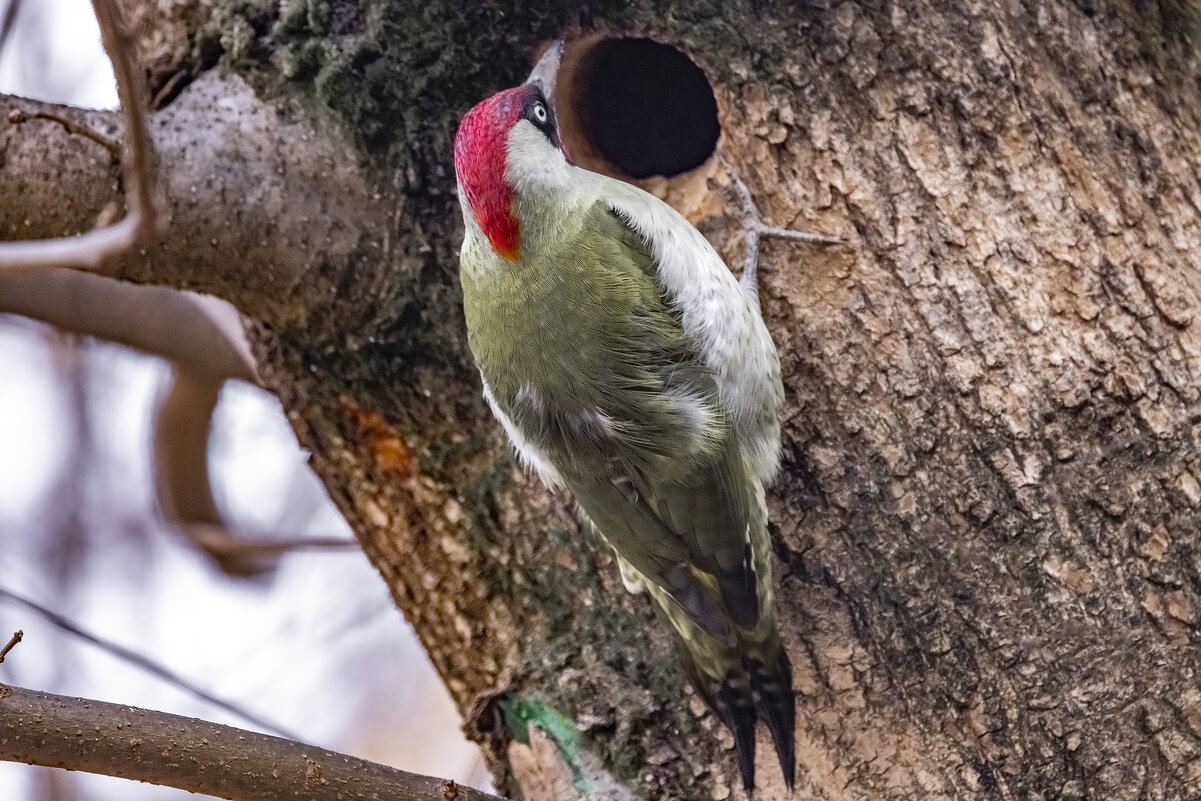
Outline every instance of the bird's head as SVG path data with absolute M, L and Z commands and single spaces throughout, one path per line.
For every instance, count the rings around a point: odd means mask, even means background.
M 510 261 L 520 260 L 522 247 L 521 226 L 515 203 L 517 195 L 541 173 L 563 167 L 565 160 L 548 94 L 553 94 L 553 74 L 545 75 L 548 56 L 543 58 L 526 83 L 498 93 L 475 105 L 461 121 L 455 140 L 454 155 L 456 175 L 464 209 L 500 256 Z M 552 46 L 553 68 L 557 70 L 559 45 Z

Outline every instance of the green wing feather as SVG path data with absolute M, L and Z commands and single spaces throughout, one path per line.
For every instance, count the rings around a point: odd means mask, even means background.
M 534 447 L 550 461 L 603 536 L 630 565 L 665 592 L 713 636 L 732 639 L 731 621 L 742 627 L 753 627 L 759 615 L 748 527 L 752 480 L 719 403 L 714 377 L 684 333 L 679 318 L 656 279 L 653 259 L 645 242 L 608 206 L 600 201 L 588 211 L 578 235 L 547 264 L 525 259 L 504 277 L 504 286 L 464 286 L 472 347 L 497 404 Z M 489 309 L 473 309 L 474 296 L 490 298 Z M 546 331 L 572 332 L 555 342 Z
M 578 230 L 559 232 L 559 245 L 496 270 L 464 270 L 462 274 L 469 338 L 495 410 L 534 464 L 549 464 L 618 555 L 624 572 L 643 582 L 674 630 L 688 679 L 734 733 L 745 787 L 753 786 L 756 717 L 761 714 L 770 728 L 787 784 L 792 785 L 794 706 L 787 653 L 782 649 L 771 608 L 770 547 L 762 489 L 734 437 L 711 370 L 705 366 L 661 285 L 648 244 L 602 201 L 588 209 Z
M 748 482 L 738 449 L 730 444 L 710 462 L 694 465 L 689 474 L 665 480 L 612 463 L 606 472 L 564 475 L 570 490 L 605 538 L 629 564 L 664 590 L 710 633 L 725 640 L 732 635 L 726 618 L 746 629 L 754 626 L 758 618 L 758 603 L 748 535 Z

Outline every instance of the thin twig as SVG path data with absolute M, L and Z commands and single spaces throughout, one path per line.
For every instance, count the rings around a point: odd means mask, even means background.
M 82 771 L 136 780 L 235 801 L 276 801 L 289 798 L 310 801 L 445 801 L 446 780 L 422 776 L 313 746 L 199 720 L 125 705 L 49 694 L 16 687 L 0 687 L 0 760 Z M 503 801 L 496 796 L 455 784 L 455 797 L 461 801 Z
M 146 104 L 132 37 L 114 0 L 92 0 L 105 48 L 112 62 L 120 102 L 125 119 L 123 170 L 127 212 L 121 221 L 76 237 L 12 242 L 0 245 L 0 269 L 42 269 L 50 267 L 68 267 L 78 269 L 96 269 L 132 249 L 149 245 L 157 235 L 159 217 L 156 178 L 156 156 L 149 131 Z
M 148 657 L 83 630 L 66 618 L 34 601 L 4 587 L 0 587 L 0 598 L 22 607 L 42 617 L 55 626 L 90 644 L 210 704 L 265 730 L 273 732 L 288 739 L 299 740 L 297 736 L 280 726 L 253 713 L 246 711 L 233 703 L 217 697 L 204 690 Z
M 224 555 L 243 554 L 247 556 L 274 557 L 298 551 L 329 551 L 356 550 L 361 547 L 356 540 L 344 537 L 284 537 L 277 539 L 247 539 L 244 534 L 236 534 L 222 527 L 201 523 L 176 522 L 177 527 L 190 529 L 188 536 L 200 543 L 206 551 L 220 552 Z
M 0 663 L 4 662 L 7 655 L 16 645 L 22 641 L 24 635 L 22 630 L 17 630 L 12 636 L 8 642 L 0 651 Z
M 63 126 L 68 133 L 85 137 L 95 142 L 108 150 L 114 159 L 119 159 L 121 155 L 121 143 L 115 139 L 108 137 L 91 128 L 59 115 L 48 112 L 29 111 L 21 109 L 13 109 L 7 117 L 10 124 L 21 124 L 33 120 L 45 120 L 57 123 Z
M 277 539 L 249 539 L 233 532 L 222 523 L 200 522 L 173 519 L 168 521 L 195 547 L 211 558 L 225 574 L 236 577 L 252 577 L 273 570 L 281 557 L 300 551 L 351 552 L 361 548 L 357 541 L 343 537 L 293 537 Z M 173 510 L 161 509 L 165 514 Z
M 0 22 L 0 54 L 1 56 L 9 38 L 14 29 L 18 14 L 21 4 L 21 0 L 10 0 L 7 7 L 3 18 Z

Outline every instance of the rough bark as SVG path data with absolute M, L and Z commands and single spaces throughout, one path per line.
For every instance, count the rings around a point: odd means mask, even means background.
M 762 301 L 785 366 L 785 470 L 772 495 L 784 637 L 793 654 L 799 698 L 799 796 L 826 799 L 1195 798 L 1201 791 L 1201 695 L 1198 673 L 1201 334 L 1192 319 L 1201 286 L 1201 92 L 1189 43 L 1178 31 L 1189 3 L 1078 2 L 753 4 L 598 3 L 564 12 L 552 3 L 464 6 L 457 2 L 253 2 L 214 3 L 185 51 L 209 59 L 214 48 L 258 90 L 252 98 L 235 78 L 206 75 L 160 111 L 160 147 L 176 217 L 162 247 L 117 269 L 120 277 L 214 291 L 252 317 L 261 377 L 282 399 L 301 441 L 465 713 L 499 690 L 547 702 L 576 723 L 589 755 L 643 797 L 725 797 L 735 782 L 728 737 L 687 700 L 669 646 L 643 599 L 625 595 L 608 554 L 581 528 L 565 497 L 548 494 L 518 470 L 480 400 L 462 329 L 454 267 L 459 225 L 448 146 L 456 119 L 475 100 L 518 79 L 537 43 L 566 29 L 650 35 L 683 48 L 705 69 L 719 102 L 724 152 L 742 171 L 768 221 L 840 235 L 851 245 L 838 251 L 775 242 L 766 246 Z M 0 236 L 80 230 L 114 194 L 109 166 L 71 161 L 87 145 L 0 124 L 0 180 L 46 189 L 66 170 L 72 213 L 48 214 L 34 196 L 0 200 Z M 734 256 L 737 236 L 704 181 L 711 167 L 658 186 Z M 500 739 L 482 737 L 505 790 L 514 790 Z M 760 798 L 784 797 L 763 741 Z M 257 127 L 229 126 L 233 112 Z

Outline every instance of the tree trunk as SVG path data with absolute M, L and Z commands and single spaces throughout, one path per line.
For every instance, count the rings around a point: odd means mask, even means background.
M 715 92 L 723 135 L 718 149 L 739 168 L 768 222 L 843 236 L 843 249 L 774 242 L 765 248 L 761 301 L 784 363 L 784 471 L 770 494 L 783 636 L 793 658 L 798 699 L 798 797 L 821 799 L 1187 799 L 1201 795 L 1200 522 L 1201 331 L 1191 323 L 1201 287 L 1201 88 L 1186 28 L 1192 3 L 1107 0 L 1001 2 L 721 3 L 466 4 L 457 0 L 288 2 L 176 2 L 172 27 L 141 19 L 155 50 L 165 174 L 177 221 L 161 251 L 120 264 L 117 277 L 201 289 L 230 299 L 251 319 L 262 378 L 281 398 L 303 445 L 484 745 L 503 791 L 538 797 L 527 766 L 571 750 L 508 748 L 484 702 L 499 692 L 550 704 L 581 731 L 584 757 L 643 798 L 701 798 L 739 794 L 730 737 L 687 696 L 669 641 L 644 598 L 625 594 L 611 556 L 579 522 L 569 500 L 522 474 L 485 406 L 465 342 L 456 272 L 460 227 L 449 144 L 458 118 L 476 100 L 520 80 L 538 43 L 567 32 L 649 36 L 680 48 L 702 67 Z M 198 86 L 176 91 L 217 59 L 249 80 L 274 119 L 268 155 L 286 185 L 314 144 L 298 135 L 302 119 L 339 173 L 337 223 L 306 239 L 307 219 L 280 220 L 281 278 L 257 268 L 273 257 L 234 249 L 166 258 L 193 224 L 241 230 L 243 214 L 196 223 L 187 213 L 197 181 L 172 175 L 172 120 Z M 655 183 L 737 262 L 738 234 L 703 177 L 718 174 L 711 161 L 694 173 Z M 29 128 L 0 124 L 0 180 L 12 181 Z M 758 799 L 787 798 L 762 734 Z M 0 233 L 11 239 L 27 210 L 11 197 L 0 201 Z M 96 204 L 113 194 L 107 174 L 97 176 Z M 212 100 L 210 125 L 222 124 L 221 103 Z M 508 769 L 514 753 L 524 789 Z

